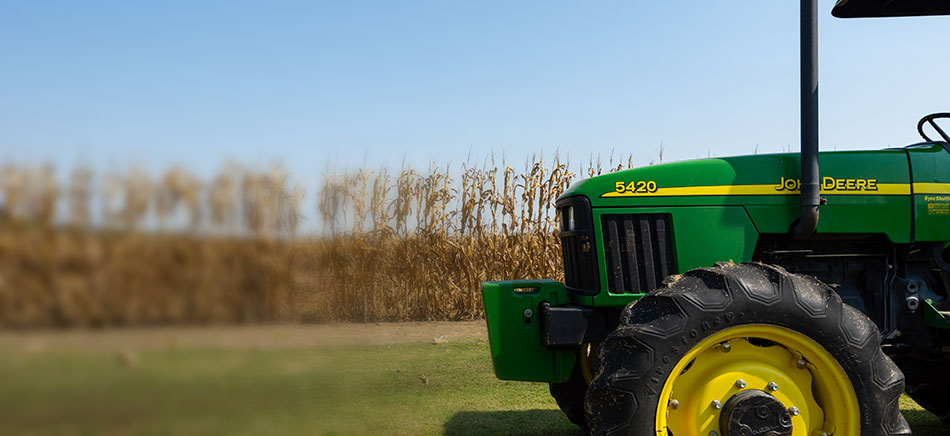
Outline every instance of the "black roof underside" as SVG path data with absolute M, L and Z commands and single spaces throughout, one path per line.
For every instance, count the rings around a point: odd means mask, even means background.
M 833 16 L 840 18 L 886 17 L 941 15 L 950 15 L 950 0 L 839 0 L 831 12 Z

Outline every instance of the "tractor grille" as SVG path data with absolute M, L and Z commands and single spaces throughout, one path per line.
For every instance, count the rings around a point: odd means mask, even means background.
M 575 291 L 586 292 L 596 292 L 598 281 L 592 239 L 589 235 L 575 235 L 573 236 L 562 236 L 561 240 L 565 273 L 565 286 Z
M 604 238 L 604 251 L 609 289 L 613 293 L 619 294 L 630 293 L 645 293 L 657 288 L 661 281 L 674 270 L 670 229 L 670 219 L 668 214 L 624 214 L 602 216 L 602 227 Z
M 592 223 L 593 219 L 589 201 L 584 197 L 577 196 L 559 200 L 557 205 L 561 227 L 559 235 L 561 243 L 566 287 L 573 292 L 585 295 L 594 295 L 598 293 L 600 288 L 594 235 Z M 568 225 L 569 221 L 573 226 Z

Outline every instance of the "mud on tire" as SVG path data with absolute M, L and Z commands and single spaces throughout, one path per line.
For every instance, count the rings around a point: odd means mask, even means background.
M 860 435 L 910 435 L 910 429 L 900 412 L 898 399 L 904 388 L 904 376 L 893 362 L 881 351 L 878 329 L 866 316 L 844 303 L 834 291 L 814 278 L 790 273 L 779 267 L 753 263 L 740 264 L 722 263 L 712 268 L 697 269 L 666 279 L 663 286 L 627 307 L 621 316 L 620 325 L 600 346 L 594 366 L 594 379 L 587 393 L 584 412 L 592 435 L 658 435 L 655 425 L 660 394 L 674 367 L 692 348 L 711 335 L 728 328 L 751 324 L 767 324 L 797 332 L 822 346 L 840 365 L 855 390 L 860 416 Z

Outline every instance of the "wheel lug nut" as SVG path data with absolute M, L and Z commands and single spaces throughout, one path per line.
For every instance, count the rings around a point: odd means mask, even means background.
M 796 362 L 796 367 L 799 369 L 805 369 L 806 365 L 807 362 L 803 359 L 798 359 Z
M 727 353 L 730 351 L 731 351 L 731 343 L 730 345 L 727 341 L 726 343 L 722 343 L 720 347 L 721 351 Z
M 737 388 L 742 389 L 743 389 L 747 386 L 746 382 L 742 379 L 738 379 L 735 384 Z
M 722 407 L 722 403 L 718 400 L 713 400 L 711 404 L 711 406 L 715 409 L 721 409 Z
M 788 409 L 789 414 L 793 416 L 798 416 L 800 413 L 799 409 L 796 409 L 798 408 L 793 406 Z
M 708 436 L 719 436 L 719 434 L 715 431 L 710 431 Z
M 774 392 L 778 390 L 779 389 L 777 384 L 774 382 L 769 382 L 767 385 L 767 389 L 772 392 Z
M 669 404 L 671 409 L 675 409 L 674 410 L 679 408 L 679 401 L 675 399 L 672 399 Z

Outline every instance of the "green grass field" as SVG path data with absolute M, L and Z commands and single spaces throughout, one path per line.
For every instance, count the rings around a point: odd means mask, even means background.
M 486 341 L 481 338 L 467 338 L 441 344 L 425 343 L 302 346 L 264 349 L 233 347 L 149 347 L 132 352 L 110 350 L 78 349 L 31 351 L 26 347 L 0 346 L 0 381 L 0 433 L 21 435 L 174 434 L 301 434 L 334 435 L 384 434 L 411 435 L 582 435 L 563 416 L 548 395 L 546 385 L 499 381 L 493 376 Z M 908 400 L 903 407 L 917 435 L 946 435 L 949 429 Z

